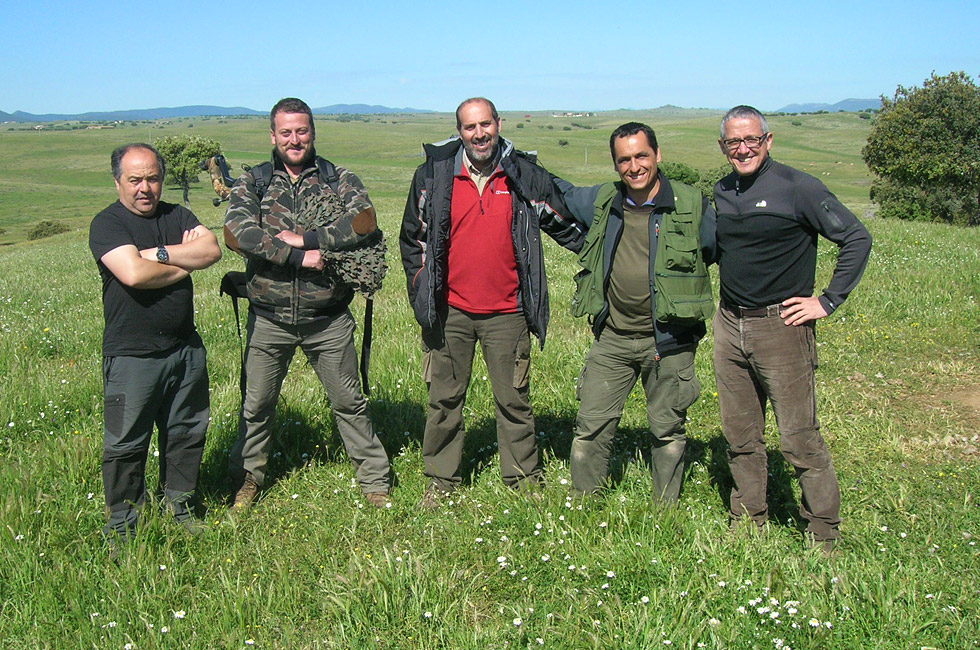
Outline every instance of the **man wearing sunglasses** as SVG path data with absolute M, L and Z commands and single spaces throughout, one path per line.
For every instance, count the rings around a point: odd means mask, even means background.
M 730 514 L 733 522 L 746 517 L 763 527 L 768 515 L 766 500 L 767 458 L 764 434 L 766 400 L 771 403 L 780 434 L 780 449 L 786 460 L 794 466 L 802 491 L 800 514 L 808 521 L 807 540 L 829 553 L 839 538 L 840 493 L 835 470 L 816 418 L 814 373 L 817 363 L 814 323 L 834 312 L 859 282 L 870 254 L 871 238 L 864 226 L 818 179 L 773 160 L 769 155 L 773 137 L 764 116 L 754 108 L 742 105 L 729 110 L 721 121 L 719 145 L 734 170 L 715 185 L 720 286 L 720 308 L 714 316 L 714 363 L 723 432 L 729 444 L 729 463 L 734 483 L 731 494 Z M 818 295 L 813 295 L 818 234 L 839 246 L 836 266 L 828 286 Z

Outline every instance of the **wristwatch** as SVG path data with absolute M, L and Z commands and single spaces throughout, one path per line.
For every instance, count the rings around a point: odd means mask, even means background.
M 160 263 L 167 264 L 169 261 L 169 255 L 167 250 L 164 245 L 160 245 L 157 250 L 157 259 Z

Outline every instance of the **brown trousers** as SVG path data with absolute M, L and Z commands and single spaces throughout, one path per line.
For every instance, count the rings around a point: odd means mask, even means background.
M 785 459 L 794 466 L 802 491 L 800 514 L 809 522 L 808 531 L 817 541 L 837 539 L 840 520 L 840 491 L 830 453 L 820 433 L 816 413 L 814 372 L 817 366 L 814 322 L 795 327 L 785 325 L 779 315 L 779 306 L 769 306 L 764 315 L 741 315 L 723 306 L 719 308 L 714 318 L 714 367 L 724 434 L 729 444 L 729 463 L 734 484 L 731 494 L 731 517 L 736 518 L 748 516 L 762 526 L 768 515 L 766 500 L 767 460 L 764 432 L 766 400 L 772 405 L 780 437 L 780 449 Z

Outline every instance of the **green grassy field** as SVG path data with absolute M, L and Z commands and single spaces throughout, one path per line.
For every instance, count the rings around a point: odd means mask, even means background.
M 389 236 L 391 272 L 376 302 L 370 410 L 398 477 L 390 510 L 363 508 L 321 387 L 305 360 L 294 361 L 279 406 L 270 488 L 247 516 L 229 517 L 225 464 L 237 429 L 239 344 L 229 299 L 218 297 L 218 279 L 242 263 L 229 252 L 216 267 L 195 274 L 197 323 L 209 350 L 213 410 L 199 493 L 210 529 L 204 537 L 188 540 L 166 518 L 150 511 L 139 539 L 111 563 L 100 535 L 104 506 L 100 470 L 102 407 L 99 362 L 102 325 L 99 276 L 87 247 L 87 223 L 116 196 L 108 172 L 108 153 L 119 143 L 186 131 L 217 138 L 234 167 L 268 157 L 267 121 L 259 120 L 189 120 L 108 131 L 0 131 L 0 228 L 0 338 L 0 648 L 794 648 L 980 648 L 980 531 L 977 394 L 980 389 L 980 230 L 865 219 L 876 244 L 863 282 L 836 315 L 819 324 L 818 392 L 821 423 L 841 479 L 844 541 L 832 562 L 804 547 L 797 513 L 799 492 L 769 424 L 771 525 L 761 538 L 729 533 L 725 510 L 730 483 L 711 368 L 710 334 L 697 353 L 702 396 L 690 411 L 688 473 L 679 509 L 657 509 L 649 503 L 650 478 L 637 453 L 648 435 L 639 391 L 628 402 L 614 459 L 623 479 L 605 497 L 579 502 L 568 497 L 568 454 L 576 408 L 573 385 L 591 339 L 587 325 L 568 316 L 575 259 L 549 242 L 546 250 L 553 309 L 548 345 L 532 359 L 532 396 L 548 482 L 541 504 L 503 489 L 496 467 L 492 397 L 479 360 L 467 402 L 466 487 L 451 504 L 432 514 L 415 508 L 424 486 L 420 445 L 425 399 L 418 335 L 405 295 L 395 239 L 412 171 L 420 161 L 420 144 L 453 133 L 452 115 L 371 117 L 369 123 L 318 120 L 319 151 L 362 176 Z M 506 113 L 502 132 L 521 148 L 537 150 L 548 169 L 582 184 L 612 179 L 607 140 L 610 129 L 631 118 L 649 121 L 657 131 L 665 159 L 708 170 L 724 162 L 716 144 L 718 114 L 662 111 L 574 118 Z M 871 209 L 860 151 L 869 124 L 852 113 L 773 118 L 774 157 L 819 176 L 860 217 Z M 204 181 L 191 190 L 192 207 L 205 224 L 218 230 L 224 209 L 211 207 L 212 188 Z M 27 227 L 43 218 L 63 219 L 76 230 L 37 242 L 23 242 Z M 820 243 L 817 286 L 826 286 L 835 260 L 834 246 Z M 179 200 L 179 189 L 167 187 L 165 199 Z
M 266 118 L 243 119 L 187 118 L 146 123 L 124 123 L 108 130 L 35 130 L 25 126 L 0 128 L 0 224 L 0 245 L 24 241 L 28 227 L 43 219 L 63 220 L 73 228 L 86 228 L 96 212 L 115 199 L 108 163 L 109 154 L 116 145 L 134 141 L 151 141 L 169 135 L 184 133 L 211 136 L 220 142 L 235 176 L 241 173 L 240 163 L 253 164 L 268 159 L 270 148 Z M 708 111 L 662 110 L 645 112 L 608 112 L 585 118 L 552 117 L 547 113 L 503 113 L 502 134 L 522 149 L 538 151 L 541 161 L 552 171 L 579 183 L 605 181 L 613 171 L 608 152 L 608 136 L 617 125 L 630 120 L 648 121 L 656 130 L 665 161 L 682 162 L 700 170 L 712 170 L 725 163 L 716 143 L 720 114 Z M 452 114 L 369 116 L 367 121 L 342 122 L 324 117 L 318 118 L 318 152 L 357 172 L 377 202 L 393 198 L 392 216 L 401 212 L 413 170 L 421 161 L 421 143 L 441 140 L 456 132 Z M 867 195 L 871 178 L 859 155 L 870 124 L 853 113 L 772 117 L 771 126 L 775 134 L 774 157 L 820 177 L 859 217 L 871 206 Z M 191 205 L 203 222 L 218 224 L 224 211 L 209 206 L 214 195 L 205 174 L 191 190 Z M 164 194 L 165 200 L 180 201 L 179 188 L 169 185 Z

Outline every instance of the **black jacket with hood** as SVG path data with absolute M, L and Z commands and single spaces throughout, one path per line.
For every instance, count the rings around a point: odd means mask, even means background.
M 406 275 L 409 300 L 427 343 L 437 346 L 443 339 L 443 329 L 448 308 L 446 287 L 451 199 L 454 177 L 462 164 L 463 149 L 461 139 L 453 138 L 443 142 L 424 145 L 426 161 L 416 170 L 405 209 L 400 235 L 402 262 Z M 511 232 L 517 268 L 518 282 L 517 307 L 524 315 L 530 331 L 544 344 L 549 316 L 549 303 L 540 231 L 544 231 L 562 246 L 577 252 L 584 241 L 584 231 L 568 214 L 567 209 L 548 172 L 537 164 L 533 154 L 517 151 L 509 141 L 500 137 L 499 167 L 507 177 L 513 199 Z

